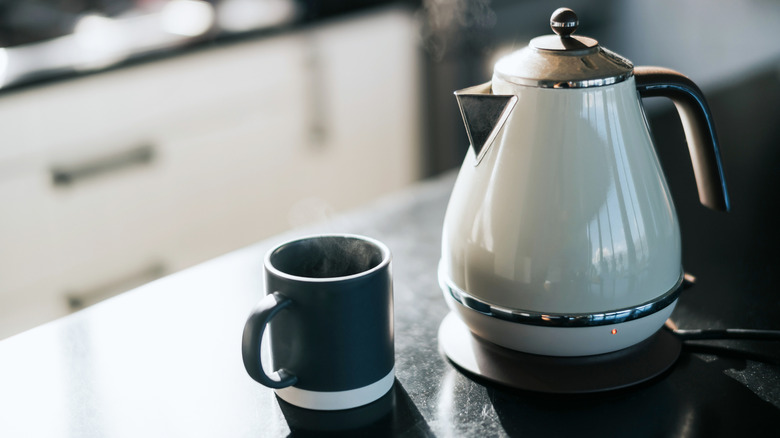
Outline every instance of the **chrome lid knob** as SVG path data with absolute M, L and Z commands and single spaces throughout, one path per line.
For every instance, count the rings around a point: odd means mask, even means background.
M 568 8 L 559 8 L 552 13 L 550 20 L 550 26 L 555 33 L 562 37 L 568 37 L 575 32 L 579 24 L 577 15 L 574 11 Z

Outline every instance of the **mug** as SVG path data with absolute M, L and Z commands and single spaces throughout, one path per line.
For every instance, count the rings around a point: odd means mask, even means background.
M 394 383 L 393 298 L 390 251 L 383 243 L 367 237 L 345 234 L 332 234 L 304 237 L 278 245 L 266 254 L 264 265 L 266 295 L 249 315 L 243 332 L 242 351 L 244 365 L 251 378 L 275 391 L 282 400 L 299 407 L 321 410 L 349 409 L 373 402 L 388 392 Z M 271 357 L 271 374 L 265 372 L 261 358 L 261 344 L 267 327 Z

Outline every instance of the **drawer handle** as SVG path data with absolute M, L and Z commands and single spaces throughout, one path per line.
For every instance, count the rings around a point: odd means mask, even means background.
M 160 278 L 166 274 L 167 270 L 162 261 L 155 261 L 135 272 L 131 272 L 123 276 L 94 287 L 88 290 L 72 291 L 64 293 L 68 306 L 71 311 L 76 311 L 118 294 L 135 288 Z
M 122 170 L 130 167 L 150 165 L 154 160 L 155 154 L 155 149 L 153 145 L 149 144 L 144 144 L 118 153 L 93 158 L 84 162 L 67 165 L 56 165 L 52 166 L 50 171 L 53 185 L 62 187 L 72 185 L 80 181 Z

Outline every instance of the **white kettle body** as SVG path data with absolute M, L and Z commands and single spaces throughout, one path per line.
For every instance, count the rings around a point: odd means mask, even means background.
M 536 38 L 527 48 L 497 62 L 492 82 L 456 92 L 472 147 L 468 151 L 454 187 L 445 217 L 439 279 L 446 301 L 476 335 L 507 348 L 530 353 L 558 356 L 592 355 L 618 350 L 639 343 L 657 331 L 674 309 L 683 279 L 680 232 L 675 208 L 660 165 L 639 96 L 663 95 L 676 102 L 683 118 L 703 203 L 718 209 L 729 208 L 711 117 L 699 90 L 684 76 L 666 69 L 635 68 L 628 61 L 598 46 L 592 39 L 567 35 Z M 579 64 L 596 66 L 583 72 Z M 574 72 L 567 64 L 577 65 Z

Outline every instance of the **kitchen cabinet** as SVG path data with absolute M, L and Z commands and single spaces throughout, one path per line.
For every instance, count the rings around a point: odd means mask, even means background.
M 263 37 L 200 48 L 181 55 L 5 93 L 0 102 L 0 338 L 60 316 L 130 288 L 254 242 L 293 226 L 305 225 L 408 184 L 419 177 L 418 70 L 415 23 L 409 9 L 392 7 Z

